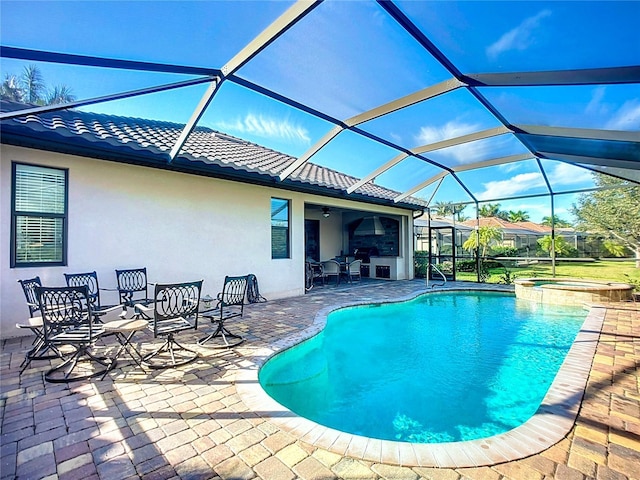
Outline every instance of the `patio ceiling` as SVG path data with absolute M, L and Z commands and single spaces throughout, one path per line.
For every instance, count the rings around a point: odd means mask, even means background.
M 430 201 L 469 203 L 585 191 L 594 188 L 594 181 L 572 182 L 586 172 L 601 172 L 640 184 L 640 45 L 635 28 L 640 14 L 639 2 L 460 2 L 393 1 L 257 3 L 253 19 L 233 26 L 242 31 L 237 43 L 225 46 L 232 56 L 224 63 L 218 58 L 190 58 L 190 35 L 179 41 L 185 54 L 177 58 L 164 57 L 161 50 L 145 51 L 132 44 L 108 57 L 95 50 L 80 54 L 42 49 L 34 45 L 9 46 L 2 39 L 1 58 L 96 68 L 108 72 L 148 72 L 173 75 L 171 82 L 92 96 L 70 103 L 1 114 L 1 119 L 65 108 L 90 108 L 108 102 L 207 85 L 199 96 L 169 157 L 175 160 L 195 126 L 225 115 L 225 96 L 243 88 L 248 101 L 271 101 L 291 109 L 308 134 L 304 149 L 297 143 L 287 153 L 297 158 L 278 176 L 281 182 L 310 161 L 362 178 L 348 189 L 349 194 L 371 181 L 397 192 L 397 203 L 411 195 Z M 487 189 L 487 184 L 508 168 L 531 181 L 518 188 Z M 598 33 L 576 11 L 588 8 L 590 17 L 615 24 L 615 35 Z M 183 8 L 235 9 L 234 2 L 182 2 Z M 510 50 L 503 45 L 527 29 L 539 38 L 527 38 Z M 501 25 L 500 16 L 516 12 L 521 24 Z M 162 9 L 163 3 L 143 3 L 135 8 Z M 491 22 L 474 21 L 479 11 Z M 545 29 L 537 25 L 547 18 L 553 19 Z M 206 31 L 210 24 L 192 26 Z M 72 44 L 76 52 L 88 47 Z

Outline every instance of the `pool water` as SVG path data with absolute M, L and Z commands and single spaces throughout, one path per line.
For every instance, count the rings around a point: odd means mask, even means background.
M 587 312 L 581 308 L 540 304 L 519 299 L 510 294 L 491 292 L 445 292 L 426 294 L 408 302 L 352 307 L 334 311 L 328 317 L 325 329 L 314 337 L 273 357 L 259 371 L 260 384 L 270 396 L 295 413 L 321 424 L 341 431 L 380 439 L 421 443 L 432 443 L 478 439 L 508 431 L 529 419 L 537 410 L 584 321 Z

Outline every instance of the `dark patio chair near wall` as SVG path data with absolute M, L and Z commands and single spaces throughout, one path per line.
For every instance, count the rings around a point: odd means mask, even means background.
M 198 323 L 198 311 L 203 280 L 199 281 L 171 284 L 156 284 L 154 289 L 153 304 L 148 306 L 137 303 L 134 307 L 150 317 L 149 326 L 155 337 L 164 337 L 165 341 L 159 348 L 144 356 L 144 363 L 152 368 L 159 369 L 179 366 L 195 360 L 198 356 L 197 352 L 178 343 L 174 336 L 179 332 L 192 329 L 197 329 Z
M 88 290 L 89 300 L 91 304 L 91 310 L 97 321 L 101 321 L 101 317 L 110 312 L 116 311 L 120 309 L 124 312 L 124 308 L 122 304 L 114 305 L 103 305 L 101 302 L 101 298 L 100 294 L 101 290 L 106 290 L 99 287 L 98 277 L 96 271 L 93 272 L 64 274 L 67 286 L 87 286 Z
M 225 327 L 225 321 L 237 317 L 243 316 L 245 299 L 247 291 L 248 281 L 248 276 L 226 276 L 224 282 L 222 291 L 217 296 L 217 303 L 213 308 L 208 310 L 204 306 L 202 316 L 209 319 L 215 325 L 214 331 L 197 342 L 201 345 L 216 337 L 221 337 L 223 344 L 219 347 L 230 347 L 238 345 L 244 341 L 242 336 L 232 333 Z
M 23 322 L 16 323 L 16 327 L 22 329 L 29 329 L 35 336 L 32 344 L 32 348 L 25 354 L 25 358 L 21 364 L 20 374 L 29 366 L 32 360 L 49 360 L 57 357 L 61 357 L 61 353 L 53 346 L 46 343 L 44 338 L 43 323 L 37 296 L 35 291 L 35 287 L 42 286 L 40 278 L 36 277 L 18 281 L 24 293 L 30 317 Z
M 66 356 L 62 362 L 45 373 L 45 379 L 50 382 L 58 383 L 81 380 L 104 374 L 113 365 L 110 360 L 93 355 L 91 350 L 95 343 L 104 333 L 103 325 L 95 322 L 87 285 L 72 287 L 46 287 L 36 286 L 35 290 L 43 319 L 43 331 L 45 343 L 56 347 L 64 345 L 68 345 L 74 348 L 74 352 Z
M 130 308 L 134 311 L 134 317 L 144 316 L 142 312 L 134 308 L 137 303 L 146 306 L 154 302 L 149 293 L 149 284 L 147 278 L 147 272 L 146 268 L 115 270 L 116 273 L 117 285 L 120 301 L 124 305 L 125 309 Z

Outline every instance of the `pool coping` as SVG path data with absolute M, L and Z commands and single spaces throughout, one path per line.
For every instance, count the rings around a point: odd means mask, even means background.
M 239 396 L 247 407 L 282 430 L 313 446 L 323 448 L 331 452 L 367 461 L 380 462 L 402 466 L 455 468 L 488 466 L 524 458 L 541 452 L 565 438 L 573 427 L 580 408 L 604 319 L 606 308 L 598 305 L 590 305 L 588 314 L 553 382 L 536 413 L 523 424 L 504 433 L 482 439 L 465 441 L 423 444 L 375 439 L 343 432 L 324 426 L 295 414 L 269 396 L 262 388 L 258 380 L 258 370 L 273 355 L 307 340 L 325 328 L 327 315 L 338 308 L 376 303 L 388 303 L 406 301 L 425 293 L 460 291 L 505 291 L 500 287 L 490 286 L 482 288 L 476 286 L 472 288 L 435 289 L 430 291 L 419 290 L 407 295 L 381 302 L 361 301 L 344 302 L 322 308 L 315 316 L 311 325 L 266 347 L 257 349 L 246 368 L 240 369 L 236 377 L 236 388 Z

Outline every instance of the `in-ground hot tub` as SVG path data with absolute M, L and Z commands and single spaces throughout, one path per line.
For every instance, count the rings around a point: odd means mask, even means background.
M 526 278 L 514 280 L 516 297 L 543 303 L 566 305 L 582 305 L 586 303 L 615 302 L 632 300 L 633 288 L 630 284 L 614 282 L 566 278 Z

